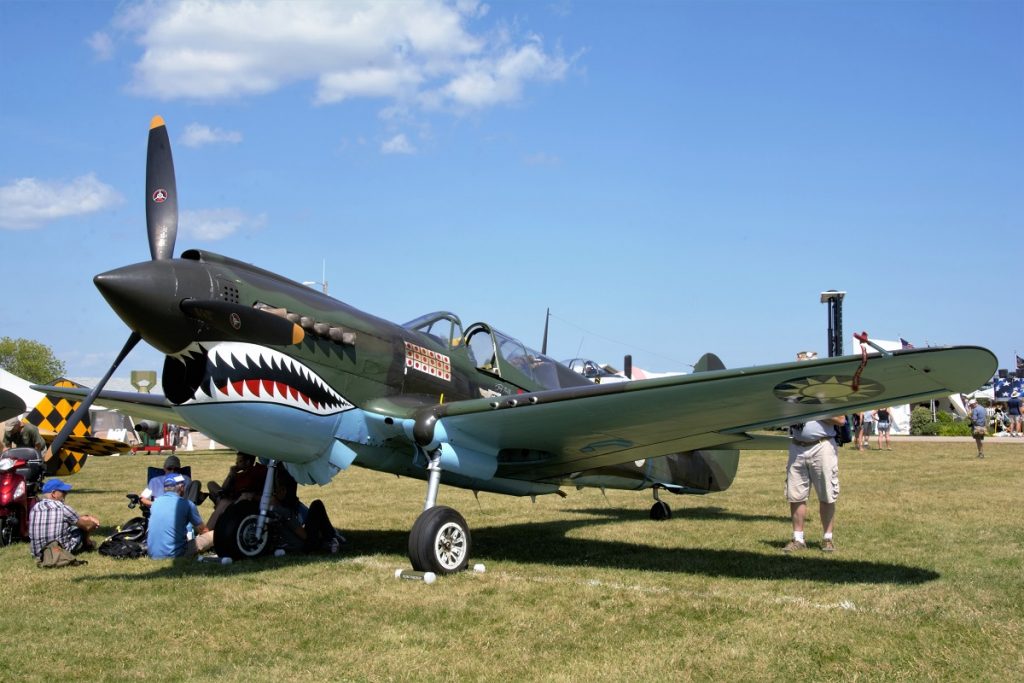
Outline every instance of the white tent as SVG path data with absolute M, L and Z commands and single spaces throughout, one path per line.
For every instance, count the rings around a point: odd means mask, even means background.
M 949 412 L 961 417 L 967 417 L 967 411 L 963 397 L 959 394 L 956 394 L 934 399 L 934 411 L 939 412 Z M 910 420 L 911 408 L 909 404 L 889 407 L 893 416 L 892 429 L 893 434 L 910 435 Z M 900 350 L 904 347 L 901 341 L 883 340 L 871 338 L 871 342 L 888 351 L 895 351 Z M 851 353 L 856 354 L 861 353 L 861 342 L 853 336 Z M 880 355 L 880 351 L 867 344 L 868 355 Z

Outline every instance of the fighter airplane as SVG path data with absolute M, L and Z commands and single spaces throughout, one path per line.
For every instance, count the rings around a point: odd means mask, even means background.
M 299 482 L 324 484 L 352 464 L 427 481 L 424 510 L 412 526 L 408 553 L 414 568 L 448 574 L 465 568 L 471 553 L 471 532 L 461 513 L 436 503 L 441 485 L 522 496 L 560 493 L 563 485 L 647 488 L 702 492 L 727 488 L 737 468 L 737 449 L 780 443 L 752 434 L 753 430 L 973 389 L 991 377 L 997 362 L 990 350 L 971 346 L 906 350 L 871 358 L 854 356 L 726 370 L 710 364 L 704 373 L 598 385 L 482 321 L 466 326 L 453 312 L 434 312 L 401 325 L 381 319 L 270 271 L 207 251 L 191 249 L 173 257 L 177 227 L 177 197 L 169 138 L 162 118 L 156 116 L 150 125 L 146 188 L 147 222 L 151 260 L 98 274 L 93 282 L 132 332 L 106 377 L 82 400 L 85 408 L 99 395 L 103 404 L 142 417 L 187 424 L 236 449 L 282 463 Z M 218 551 L 238 556 L 258 555 L 267 549 L 266 512 L 273 467 L 260 505 L 241 502 L 222 516 L 215 531 Z M 102 391 L 106 379 L 141 338 L 166 354 L 162 377 L 163 396 Z M 622 477 L 623 467 L 637 470 L 634 477 Z M 82 399 L 85 390 L 68 390 L 68 395 Z

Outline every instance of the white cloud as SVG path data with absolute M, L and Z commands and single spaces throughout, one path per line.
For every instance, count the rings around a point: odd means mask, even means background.
M 408 140 L 404 134 L 398 134 L 381 144 L 381 152 L 385 154 L 413 154 L 416 150 Z
M 202 241 L 215 241 L 224 239 L 242 230 L 255 230 L 263 227 L 266 223 L 266 215 L 250 216 L 240 209 L 232 208 L 182 211 L 179 218 L 179 231 L 183 236 Z
M 570 62 L 562 56 L 545 51 L 539 38 L 530 35 L 517 41 L 504 26 L 475 34 L 471 26 L 488 14 L 488 6 L 475 1 L 409 0 L 401 2 L 344 1 L 269 2 L 258 0 L 200 0 L 193 2 L 144 3 L 121 11 L 114 25 L 140 42 L 145 52 L 134 66 L 133 92 L 163 99 L 223 100 L 267 93 L 301 81 L 315 84 L 314 103 L 332 104 L 355 98 L 374 98 L 431 107 L 480 108 L 517 100 L 528 82 L 563 80 Z
M 92 173 L 67 181 L 43 181 L 33 178 L 22 178 L 0 188 L 0 227 L 14 229 L 29 229 L 57 219 L 101 211 L 122 203 L 124 199 L 114 188 L 100 181 Z
M 495 57 L 468 62 L 462 72 L 451 80 L 442 90 L 447 97 L 459 104 L 474 108 L 480 108 L 497 104 L 511 102 L 519 99 L 525 83 L 532 80 L 545 81 L 559 80 L 564 77 L 568 64 L 564 59 L 548 57 L 544 52 L 538 40 L 522 47 L 510 49 Z
M 93 51 L 96 59 L 99 61 L 107 61 L 113 58 L 114 50 L 114 45 L 112 40 L 108 33 L 98 31 L 92 34 L 86 42 Z
M 189 147 L 198 147 L 209 144 L 222 143 L 236 144 L 241 142 L 243 138 L 241 133 L 234 131 L 227 131 L 217 128 L 211 128 L 208 126 L 196 123 L 191 123 L 185 128 L 181 140 L 182 144 Z

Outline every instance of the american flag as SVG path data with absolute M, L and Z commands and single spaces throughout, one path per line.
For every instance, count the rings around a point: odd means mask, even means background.
M 899 338 L 901 345 L 901 349 L 911 349 L 915 348 L 913 344 L 901 337 Z M 1018 366 L 1021 362 L 1021 360 L 1018 356 Z
M 1018 373 L 1024 371 L 1024 358 L 1016 354 L 1016 369 Z
M 997 378 L 994 383 L 993 387 L 993 391 L 995 398 L 1009 398 L 1014 390 L 1024 395 L 1024 378 L 1016 377 L 1018 378 L 1007 377 L 1009 378 Z

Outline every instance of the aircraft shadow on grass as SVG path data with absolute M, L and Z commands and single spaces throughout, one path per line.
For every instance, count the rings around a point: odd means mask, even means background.
M 790 515 L 764 515 L 736 513 L 717 506 L 673 508 L 672 519 L 680 520 L 715 521 L 767 521 L 788 523 L 791 519 Z M 613 517 L 619 521 L 649 521 L 649 511 L 645 509 L 603 508 L 581 508 L 569 510 L 572 512 L 608 518 Z
M 770 553 L 751 551 L 685 547 L 665 548 L 631 542 L 573 538 L 570 533 L 588 527 L 643 518 L 630 510 L 590 511 L 588 518 L 479 527 L 473 534 L 473 552 L 478 559 L 494 569 L 504 562 L 526 563 L 562 567 L 570 566 L 634 570 L 737 578 L 741 579 L 804 580 L 840 584 L 920 584 L 938 579 L 940 575 L 931 569 L 897 564 L 856 560 L 837 555 L 827 556 L 812 548 L 797 556 L 781 555 L 782 541 L 759 540 L 757 545 L 772 547 Z M 212 579 L 275 570 L 283 563 L 301 563 L 339 560 L 368 555 L 404 555 L 408 546 L 408 534 L 397 530 L 344 530 L 348 543 L 338 555 L 290 555 L 285 558 L 235 562 L 229 570 L 218 565 L 179 560 L 143 574 L 125 574 L 80 578 L 84 581 L 111 579 L 145 580 L 201 573 Z M 743 515 L 743 519 L 759 519 L 763 517 Z M 770 520 L 789 520 L 773 516 L 764 516 Z M 727 512 L 725 518 L 738 516 Z

